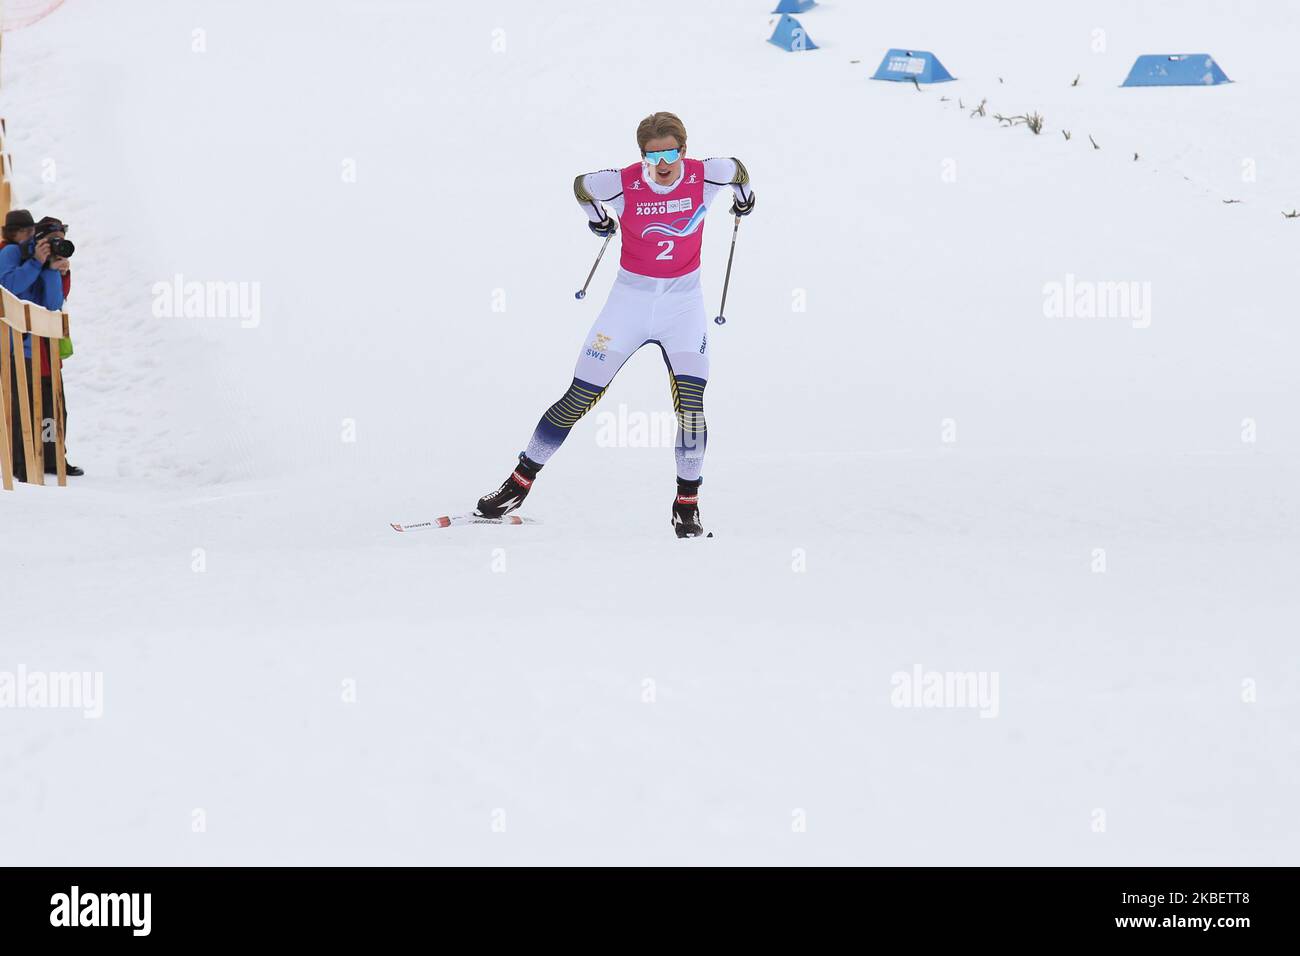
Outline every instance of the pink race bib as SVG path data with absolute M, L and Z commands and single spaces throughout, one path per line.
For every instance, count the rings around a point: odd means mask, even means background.
M 622 232 L 621 266 L 632 273 L 655 278 L 676 278 L 699 268 L 703 226 L 707 210 L 704 204 L 704 165 L 701 160 L 683 159 L 683 172 L 675 187 L 668 193 L 655 192 L 644 180 L 640 161 L 621 170 L 624 203 L 620 221 Z

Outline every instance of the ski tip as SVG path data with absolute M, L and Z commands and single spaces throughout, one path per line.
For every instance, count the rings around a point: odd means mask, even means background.
M 443 517 L 431 521 L 421 522 L 412 524 L 390 523 L 390 527 L 395 531 L 400 533 L 432 527 L 448 527 L 451 523 L 449 518 Z

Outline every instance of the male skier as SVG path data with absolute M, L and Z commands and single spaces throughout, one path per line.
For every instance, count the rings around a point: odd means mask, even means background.
M 641 121 L 636 134 L 642 160 L 622 169 L 609 169 L 578 176 L 574 183 L 575 196 L 589 218 L 589 227 L 597 237 L 611 237 L 619 228 L 604 207 L 612 209 L 623 225 L 621 266 L 606 303 L 586 337 L 569 389 L 543 414 L 514 471 L 498 489 L 479 500 L 476 514 L 489 518 L 503 517 L 521 506 L 540 470 L 565 440 L 575 423 L 598 401 L 624 362 L 644 344 L 658 344 L 667 364 L 678 426 L 676 445 L 677 491 L 672 508 L 672 523 L 679 538 L 704 534 L 697 505 L 707 434 L 702 402 L 709 371 L 706 312 L 699 277 L 703 221 L 715 196 L 726 186 L 733 192 L 732 216 L 749 215 L 756 201 L 744 165 L 735 158 L 686 159 L 687 134 L 682 122 L 674 113 L 656 112 Z

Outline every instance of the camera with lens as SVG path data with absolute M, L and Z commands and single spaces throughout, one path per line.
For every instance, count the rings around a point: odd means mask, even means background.
M 65 237 L 69 226 L 55 217 L 47 216 L 35 223 L 31 222 L 30 214 L 20 210 L 25 220 L 22 225 L 33 226 L 33 235 L 20 247 L 23 260 L 35 257 L 35 250 L 40 241 L 47 241 L 49 250 L 49 258 L 66 259 L 73 255 L 75 248 L 74 244 Z

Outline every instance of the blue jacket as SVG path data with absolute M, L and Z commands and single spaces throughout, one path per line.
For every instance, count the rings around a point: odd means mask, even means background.
M 0 285 L 19 298 L 29 301 L 55 311 L 61 310 L 64 302 L 61 274 L 57 270 L 46 268 L 34 258 L 23 259 L 20 245 L 9 243 L 0 249 Z M 30 335 L 24 335 L 24 353 L 27 358 L 31 357 Z

